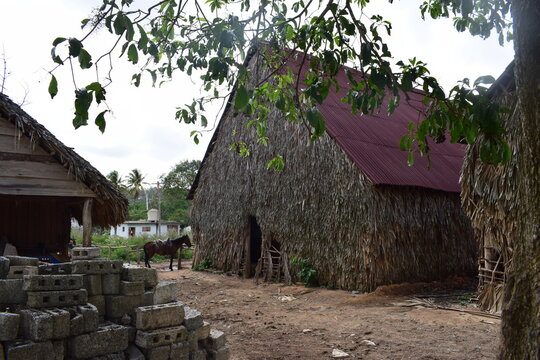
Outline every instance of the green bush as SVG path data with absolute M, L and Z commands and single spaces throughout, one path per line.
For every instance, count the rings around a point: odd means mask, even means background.
M 193 267 L 192 266 L 192 270 L 197 271 L 203 271 L 212 268 L 212 264 L 211 260 L 207 259 L 203 259 L 201 262 Z
M 308 259 L 303 258 L 295 256 L 291 257 L 291 267 L 296 270 L 296 275 L 300 280 L 307 287 L 314 286 L 318 286 L 318 275 L 316 270 L 311 267 L 311 264 Z

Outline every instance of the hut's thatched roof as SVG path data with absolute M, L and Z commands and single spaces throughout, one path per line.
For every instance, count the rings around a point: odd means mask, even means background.
M 85 184 L 88 188 L 94 192 L 96 196 L 93 207 L 92 216 L 94 225 L 103 226 L 113 226 L 122 222 L 127 219 L 128 209 L 128 202 L 125 196 L 117 189 L 95 168 L 87 161 L 75 152 L 73 149 L 66 146 L 44 127 L 12 101 L 4 94 L 0 94 L 0 116 L 6 119 L 15 125 L 23 135 L 27 136 L 30 140 L 40 146 L 62 165 L 76 180 Z
M 427 159 L 416 152 L 415 166 L 407 166 L 407 153 L 399 148 L 400 138 L 408 132 L 407 127 L 410 122 L 418 122 L 424 118 L 426 106 L 422 102 L 423 94 L 415 91 L 402 95 L 400 104 L 390 116 L 386 111 L 388 97 L 384 102 L 380 110 L 372 114 L 351 114 L 350 105 L 341 101 L 350 87 L 346 71 L 359 74 L 356 70 L 343 66 L 336 77 L 341 90 L 337 93 L 331 92 L 323 104 L 317 106 L 326 120 L 327 132 L 330 136 L 374 185 L 410 186 L 458 193 L 462 190 L 459 185 L 459 178 L 464 156 L 464 146 L 460 144 L 453 144 L 448 141 L 438 144 L 429 141 L 431 166 L 427 165 Z M 229 111 L 235 95 L 233 90 L 201 165 L 202 170 L 208 156 L 213 150 L 221 129 L 221 124 Z M 300 68 L 302 54 L 289 58 L 284 66 L 297 75 Z M 198 186 L 200 170 L 187 197 L 192 199 Z

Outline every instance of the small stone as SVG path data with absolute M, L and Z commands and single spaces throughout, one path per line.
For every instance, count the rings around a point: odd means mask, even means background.
M 369 346 L 376 346 L 376 343 L 372 342 L 374 341 L 367 340 L 363 340 L 359 343 L 362 345 Z
M 341 358 L 350 357 L 348 356 L 350 355 L 345 352 L 338 349 L 333 349 L 332 353 L 332 357 L 335 358 Z

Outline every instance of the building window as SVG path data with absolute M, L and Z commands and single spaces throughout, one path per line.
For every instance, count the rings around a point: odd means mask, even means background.
M 151 227 L 149 226 L 143 226 L 142 228 L 142 232 L 149 232 L 151 231 Z
M 123 225 L 122 230 L 122 232 L 125 232 L 125 227 Z

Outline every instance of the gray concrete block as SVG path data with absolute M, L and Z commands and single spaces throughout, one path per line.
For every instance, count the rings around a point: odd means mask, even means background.
M 33 275 L 29 276 L 23 276 L 23 290 L 28 291 L 45 291 L 68 290 L 77 290 L 82 288 L 83 282 L 83 275 Z
M 74 311 L 72 313 L 71 311 L 70 326 L 70 336 L 76 336 L 84 333 L 85 331 L 85 324 L 83 315 Z
M 102 277 L 102 294 L 105 295 L 116 295 L 120 293 L 120 276 L 122 276 L 118 273 L 116 274 L 103 274 Z
M 9 273 L 10 261 L 7 257 L 1 256 L 0 257 L 0 279 L 5 279 Z
M 28 266 L 37 267 L 39 264 L 39 260 L 37 259 L 38 258 L 17 256 L 6 255 L 4 256 L 10 260 L 10 266 Z
M 205 347 L 206 345 L 207 349 L 217 350 L 225 346 L 226 342 L 226 337 L 224 333 L 222 331 L 214 329 L 211 329 L 208 337 L 205 342 Z
M 133 282 L 127 281 L 121 281 L 120 284 L 120 294 L 125 295 L 140 295 L 144 293 L 145 291 L 145 285 L 143 281 L 137 281 Z
M 102 293 L 102 275 L 96 274 L 91 275 L 85 274 L 87 275 L 83 275 L 83 286 L 87 291 L 89 296 L 101 295 Z
M 142 349 L 145 356 L 146 360 L 169 360 L 170 350 L 170 345 L 165 345 L 167 346 L 161 346 L 153 348 L 146 349 Z
M 139 307 L 135 309 L 135 324 L 138 330 L 150 330 L 159 328 L 176 326 L 181 325 L 184 320 L 184 309 L 185 305 L 181 302 L 171 303 Z
M 142 306 L 147 306 L 153 304 L 153 298 L 152 294 L 147 292 L 141 295 L 127 296 L 105 296 L 106 308 L 106 317 L 113 319 L 119 319 L 125 314 L 129 314 L 133 319 L 135 315 L 135 309 Z
M 201 341 L 206 339 L 209 337 L 210 331 L 210 324 L 207 322 L 203 322 L 203 326 L 200 327 L 194 330 L 190 331 L 190 333 L 194 333 L 195 337 L 196 337 L 197 341 Z
M 125 353 L 123 352 L 118 352 L 116 353 L 103 355 L 103 356 L 92 357 L 90 360 L 125 360 Z
M 54 323 L 53 316 L 40 310 L 29 309 L 27 310 L 21 310 L 20 313 L 21 319 L 20 324 L 21 334 L 23 338 L 30 340 L 42 342 L 52 339 L 54 335 Z
M 145 356 L 144 355 L 140 350 L 139 348 L 132 344 L 130 344 L 125 352 L 125 354 L 126 360 L 145 360 Z
M 41 360 L 46 359 L 48 354 L 52 354 L 54 350 L 53 346 L 51 341 L 41 342 L 24 341 L 12 343 L 6 346 L 5 353 L 7 355 L 7 359 L 12 360 Z
M 124 267 L 122 270 L 122 280 L 129 281 L 144 281 L 145 285 L 145 288 L 152 288 L 156 286 L 158 282 L 157 272 L 156 269 L 151 268 L 137 267 Z
M 98 247 L 74 247 L 72 250 L 72 259 L 75 260 L 87 260 L 99 258 L 101 255 L 101 249 Z
M 34 266 L 15 266 L 11 265 L 9 269 L 9 272 L 7 276 L 7 279 L 21 279 L 25 276 L 32 275 L 37 275 L 37 270 L 38 268 Z
M 207 359 L 212 360 L 228 360 L 230 357 L 230 352 L 229 348 L 225 346 L 217 350 L 208 350 L 207 353 Z
M 83 305 L 77 306 L 77 311 L 83 316 L 84 322 L 84 326 L 85 332 L 92 332 L 98 330 L 99 318 L 99 314 L 98 309 L 93 305 L 89 303 Z
M 70 356 L 76 359 L 82 359 L 105 355 L 125 351 L 128 346 L 128 330 L 126 327 L 119 325 L 105 325 L 100 327 L 94 332 L 76 336 L 68 340 L 68 352 Z
M 23 290 L 23 279 L 2 279 L 0 282 L 0 304 L 21 304 L 26 303 L 27 298 L 26 294 Z
M 72 265 L 69 261 L 68 263 L 54 264 L 40 264 L 38 267 L 38 274 L 41 275 L 64 275 L 71 274 L 72 272 Z
M 70 312 L 63 309 L 55 308 L 43 310 L 44 313 L 51 315 L 53 322 L 53 332 L 52 339 L 60 339 L 68 337 L 70 334 Z
M 122 266 L 123 262 L 120 260 L 77 260 L 72 262 L 72 273 L 81 274 L 107 274 L 120 273 L 122 270 Z
M 52 341 L 53 352 L 54 353 L 50 354 L 51 359 L 58 360 L 64 360 L 65 357 L 67 353 L 67 344 L 66 340 L 62 339 L 63 340 L 56 340 Z
M 0 341 L 8 341 L 16 339 L 18 334 L 19 329 L 20 315 L 14 313 L 0 312 Z
M 27 292 L 27 306 L 35 308 L 60 307 L 87 304 L 87 293 L 85 289 L 78 290 L 56 291 Z
M 186 306 L 184 307 L 185 313 L 184 324 L 188 330 L 192 331 L 197 329 L 203 326 L 203 319 L 201 313 L 198 311 L 189 307 L 190 306 Z
M 207 354 L 206 350 L 202 349 L 198 349 L 190 352 L 189 356 L 189 360 L 206 360 L 207 358 Z
M 173 360 L 189 360 L 190 347 L 188 342 L 184 341 L 185 342 L 173 343 L 171 346 L 170 359 Z
M 176 301 L 177 283 L 172 281 L 166 282 L 159 282 L 155 287 L 153 291 L 154 293 L 154 304 L 161 304 Z
M 187 340 L 188 332 L 184 326 L 175 326 L 177 327 L 172 327 L 153 330 L 146 331 L 138 330 L 136 336 L 135 344 L 140 347 L 145 349 L 168 345 L 173 343 L 182 342 Z
M 137 329 L 133 326 L 129 325 L 130 326 L 126 326 L 128 329 L 128 333 L 129 343 L 134 343 L 136 338 Z
M 88 303 L 89 303 L 95 306 L 98 312 L 99 316 L 105 316 L 106 309 L 105 302 L 105 296 L 101 295 L 97 295 L 95 296 L 89 296 L 88 299 Z

